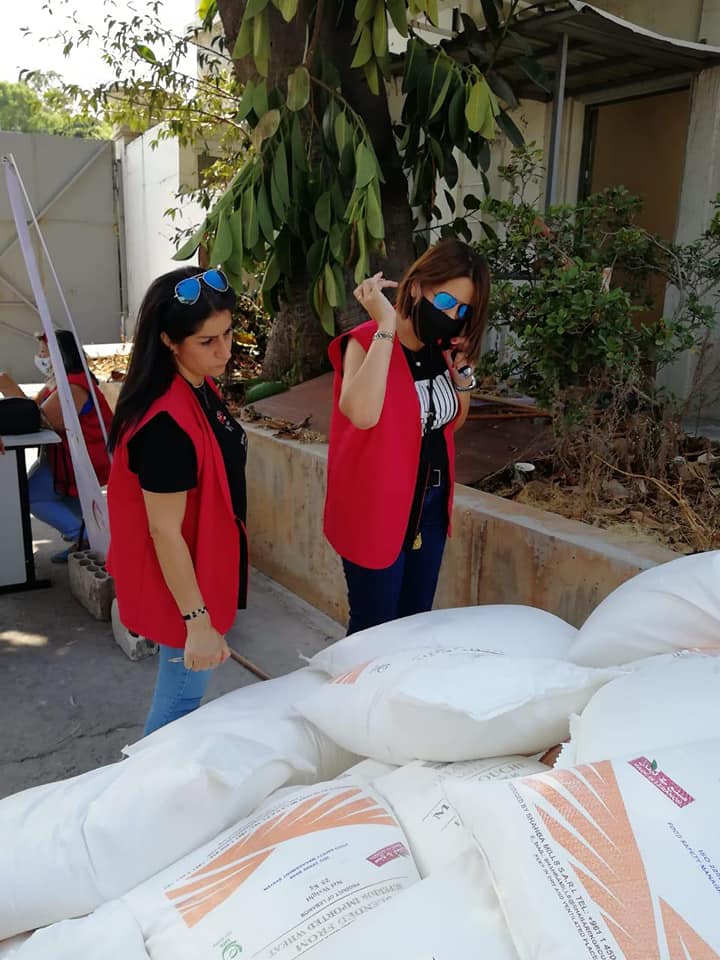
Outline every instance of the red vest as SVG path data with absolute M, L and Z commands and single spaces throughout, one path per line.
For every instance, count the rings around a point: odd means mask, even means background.
M 341 557 L 369 569 L 383 569 L 393 564 L 399 556 L 407 530 L 418 471 L 422 434 L 419 402 L 414 381 L 401 345 L 397 337 L 393 344 L 384 402 L 379 421 L 373 428 L 366 430 L 357 429 L 339 409 L 343 363 L 342 342 L 345 336 L 353 336 L 367 352 L 377 327 L 375 321 L 368 321 L 333 341 L 329 348 L 329 356 L 335 371 L 333 409 L 330 430 L 324 528 L 327 539 Z M 454 490 L 455 456 L 454 421 L 444 427 L 449 467 L 449 515 L 451 515 Z
M 147 421 L 160 412 L 167 412 L 192 440 L 197 457 L 198 485 L 188 492 L 182 534 L 189 547 L 200 591 L 215 629 L 224 636 L 231 628 L 237 612 L 240 563 L 240 541 L 222 454 L 211 427 L 186 381 L 177 375 L 166 393 L 153 403 L 141 420 L 124 435 L 115 450 L 108 488 L 108 501 L 111 537 L 107 566 L 114 578 L 121 622 L 130 630 L 161 644 L 182 649 L 186 639 L 186 625 L 163 576 L 150 535 L 147 515 L 138 476 L 129 469 L 127 443 Z
M 110 472 L 110 462 L 98 416 L 91 395 L 88 399 L 90 409 L 85 413 L 79 414 L 79 421 L 90 460 L 101 486 L 106 486 Z M 69 446 L 65 433 L 63 431 L 60 444 L 49 445 L 47 449 L 55 487 L 59 493 L 76 497 L 78 494 Z M 78 386 L 95 394 L 108 434 L 112 418 L 112 412 L 104 396 L 96 387 L 94 383 L 89 387 L 85 374 L 81 372 L 67 375 L 69 384 Z M 56 387 L 48 393 L 48 397 L 55 393 Z

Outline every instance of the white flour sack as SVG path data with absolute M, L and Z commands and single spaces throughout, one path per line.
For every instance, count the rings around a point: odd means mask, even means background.
M 563 767 L 625 756 L 629 753 L 644 753 L 701 740 L 720 732 L 720 657 L 686 652 L 638 662 L 633 671 L 609 683 L 595 694 L 580 716 L 571 718 L 571 742 L 565 746 L 558 764 Z
M 626 663 L 657 654 L 671 653 L 680 649 L 718 647 L 720 641 L 720 550 L 681 558 L 646 570 L 620 586 L 601 602 L 582 627 L 570 650 L 569 658 L 577 663 L 589 666 L 603 666 Z
M 476 849 L 469 849 L 444 869 L 405 890 L 392 900 L 338 933 L 313 952 L 313 960 L 476 960 L 519 960 L 482 858 Z
M 419 878 L 403 833 L 388 807 L 365 785 L 343 780 L 302 788 L 296 795 L 267 803 L 260 811 L 124 897 L 142 929 L 151 960 L 233 960 L 246 957 L 256 960 L 283 959 L 314 955 L 314 948 Z
M 478 649 L 454 647 L 409 650 L 373 659 L 334 679 L 297 706 L 301 713 L 348 750 L 384 762 L 400 764 L 415 760 L 456 761 L 521 753 L 534 754 L 564 740 L 569 733 L 569 715 L 582 709 L 600 685 L 617 676 L 617 670 L 592 670 L 561 661 L 494 655 Z
M 129 756 L 160 744 L 181 743 L 187 747 L 210 734 L 218 733 L 248 738 L 290 755 L 300 757 L 306 762 L 309 775 L 295 779 L 294 783 L 312 783 L 332 778 L 350 766 L 356 759 L 343 750 L 331 739 L 309 724 L 294 711 L 294 704 L 322 686 L 325 679 L 312 670 L 305 668 L 269 681 L 254 683 L 231 692 L 212 701 L 124 749 Z
M 374 780 L 373 787 L 390 805 L 405 833 L 420 876 L 425 877 L 440 869 L 474 846 L 472 837 L 462 824 L 452 805 L 448 800 L 444 788 L 445 782 L 475 783 L 526 776 L 547 771 L 547 767 L 535 759 L 517 756 L 445 764 L 427 763 L 420 761 L 407 765 Z
M 473 647 L 491 652 L 524 657 L 538 657 L 562 660 L 567 659 L 568 651 L 578 632 L 575 628 L 558 617 L 543 610 L 523 605 L 482 605 L 477 606 L 430 611 L 376 626 L 339 640 L 314 656 L 308 665 L 335 677 L 349 671 L 359 663 L 405 650 L 429 647 Z
M 255 809 L 274 790 L 290 781 L 297 771 L 307 776 L 307 765 L 302 758 L 284 756 L 264 745 L 218 734 L 191 745 L 160 745 L 117 763 L 71 779 L 31 789 L 0 801 L 0 938 L 87 913 L 132 888 Z
M 113 901 L 103 905 L 93 913 L 83 918 L 63 921 L 37 931 L 12 956 L 13 960 L 148 960 L 141 931 L 127 907 L 121 901 Z
M 16 936 L 0 941 L 0 960 L 9 960 L 10 957 L 16 957 L 21 945 L 27 940 L 30 934 L 21 934 Z
M 720 740 L 551 772 L 521 780 L 470 786 L 447 784 L 448 795 L 484 853 L 502 907 L 521 960 L 718 960 L 720 954 L 720 830 L 717 825 L 720 808 Z

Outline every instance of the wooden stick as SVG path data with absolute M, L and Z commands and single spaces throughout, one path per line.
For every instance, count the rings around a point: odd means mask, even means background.
M 542 412 L 539 413 L 534 411 L 532 412 L 500 413 L 492 414 L 487 414 L 469 413 L 467 419 L 473 421 L 486 420 L 533 419 L 550 419 L 550 414 Z
M 230 648 L 230 658 L 253 674 L 261 680 L 266 681 L 272 679 L 272 677 L 254 664 L 254 663 L 237 652 L 234 649 Z

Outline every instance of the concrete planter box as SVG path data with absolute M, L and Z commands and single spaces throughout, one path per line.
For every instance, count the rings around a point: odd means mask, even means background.
M 495 603 L 521 603 L 543 608 L 579 626 L 599 602 L 617 586 L 640 571 L 678 557 L 673 551 L 643 544 L 634 549 L 619 543 L 613 536 L 597 528 L 457 484 L 453 521 L 453 537 L 448 541 L 435 606 L 448 607 Z M 248 487 L 250 552 L 253 565 L 338 621 L 347 621 L 346 589 L 340 560 L 326 541 L 322 531 L 327 455 L 327 445 L 276 439 L 270 431 L 244 423 L 249 438 Z

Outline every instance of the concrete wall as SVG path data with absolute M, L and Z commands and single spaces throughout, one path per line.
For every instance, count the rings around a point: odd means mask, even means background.
M 176 247 L 173 240 L 177 226 L 195 226 L 204 219 L 204 213 L 196 203 L 184 203 L 180 214 L 174 221 L 165 214 L 168 209 L 178 206 L 177 194 L 182 186 L 193 188 L 197 185 L 197 164 L 195 152 L 181 148 L 176 139 L 158 139 L 159 128 L 153 128 L 141 136 L 127 143 L 119 141 L 116 148 L 121 163 L 123 183 L 129 326 L 128 333 L 132 332 L 138 309 L 148 285 L 157 276 L 180 265 L 172 260 Z M 197 263 L 196 256 L 188 262 Z
M 676 557 L 671 551 L 646 546 L 633 551 L 617 543 L 601 530 L 457 485 L 453 519 L 454 535 L 446 550 L 436 604 L 439 608 L 484 603 L 525 603 L 548 610 L 579 626 L 598 602 L 623 581 L 643 569 Z M 341 562 L 322 535 L 327 446 L 276 439 L 269 431 L 245 424 L 249 437 L 248 480 L 249 528 L 251 560 L 257 568 L 342 623 L 348 616 Z
M 0 132 L 0 155 L 13 154 L 36 214 L 48 207 L 47 213 L 40 218 L 40 225 L 75 323 L 84 343 L 99 343 L 119 340 L 121 326 L 121 305 L 118 260 L 118 226 L 113 180 L 113 152 L 111 143 L 56 136 Z M 37 345 L 31 334 L 41 327 L 19 245 L 13 242 L 16 233 L 6 189 L 4 174 L 0 174 L 0 275 L 12 284 L 0 281 L 0 366 L 20 382 L 38 379 L 32 360 Z M 51 274 L 43 257 L 39 256 L 39 264 L 51 313 L 58 326 L 67 326 Z

